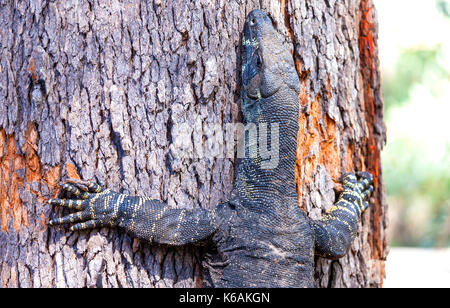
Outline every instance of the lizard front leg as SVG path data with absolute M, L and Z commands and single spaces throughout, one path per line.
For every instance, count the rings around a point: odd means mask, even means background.
M 181 245 L 200 241 L 205 239 L 216 231 L 216 218 L 215 211 L 209 211 L 202 209 L 193 210 L 172 208 L 158 200 L 151 200 L 150 198 L 121 194 L 108 189 L 105 189 L 94 183 L 70 179 L 67 184 L 62 184 L 62 188 L 73 195 L 74 199 L 52 199 L 47 202 L 53 205 L 62 206 L 76 210 L 76 212 L 61 218 L 50 220 L 49 225 L 72 224 L 71 231 L 104 227 L 119 227 L 124 229 L 133 236 L 142 239 L 155 243 L 174 245 Z
M 362 213 L 370 204 L 364 199 L 369 196 L 374 189 L 371 185 L 373 178 L 371 174 L 367 172 L 362 172 L 359 179 L 353 174 L 348 174 L 344 176 L 343 181 L 344 190 L 341 194 L 336 204 L 328 210 L 325 216 L 320 220 L 311 222 L 315 233 L 315 254 L 326 258 L 335 259 L 340 258 L 346 254 L 350 246 L 356 235 L 359 220 Z

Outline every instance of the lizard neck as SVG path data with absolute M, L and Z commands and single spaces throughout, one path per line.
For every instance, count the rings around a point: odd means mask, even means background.
M 249 132 L 247 145 L 258 144 L 258 154 L 256 158 L 246 157 L 239 160 L 231 199 L 242 201 L 245 207 L 249 207 L 255 210 L 267 211 L 267 207 L 282 208 L 296 203 L 297 197 L 295 178 L 295 170 L 299 112 L 298 95 L 294 90 L 287 87 L 267 98 L 263 98 L 254 104 L 253 108 L 247 115 L 244 110 L 244 125 L 248 127 L 253 124 L 257 127 L 258 137 L 252 136 Z M 270 149 L 270 158 L 263 159 L 261 153 L 265 149 L 260 150 L 265 138 Z M 267 139 L 261 132 L 267 124 Z M 278 125 L 278 133 L 276 128 Z

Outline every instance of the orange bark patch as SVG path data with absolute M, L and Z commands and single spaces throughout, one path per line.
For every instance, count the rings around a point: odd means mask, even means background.
M 314 101 L 309 101 L 303 85 L 299 98 L 299 104 L 302 106 L 309 106 L 309 115 L 300 111 L 299 120 L 299 130 L 297 140 L 297 154 L 295 176 L 298 196 L 298 203 L 299 207 L 304 209 L 304 203 L 302 199 L 301 189 L 302 185 L 309 184 L 314 181 L 313 176 L 319 165 L 324 166 L 336 184 L 340 176 L 340 158 L 337 143 L 337 131 L 335 122 L 327 114 L 323 114 L 321 110 L 318 96 Z
M 28 69 L 28 71 L 31 75 L 33 83 L 34 81 L 35 83 L 37 79 L 36 74 L 36 64 L 34 59 L 32 57 L 30 61 L 30 62 L 27 69 Z
M 5 140 L 6 142 L 6 134 L 4 130 L 2 128 L 0 131 L 0 159 L 3 158 L 6 145 Z
M 2 144 L 2 155 L 0 159 L 0 164 L 1 168 L 0 175 L 0 206 L 1 228 L 2 231 L 7 231 L 8 218 L 11 214 L 13 218 L 13 226 L 15 231 L 19 230 L 21 225 L 26 223 L 26 212 L 22 211 L 22 205 L 19 192 L 24 183 L 23 172 L 25 169 L 25 158 L 17 154 L 15 140 L 13 136 L 7 136 L 2 128 L 0 135 L 0 141 Z
M 40 190 L 41 182 L 45 183 L 56 196 L 57 191 L 59 172 L 59 166 L 48 168 L 43 172 L 39 157 L 37 152 L 39 139 L 38 133 L 34 124 L 29 122 L 24 133 L 25 142 L 20 151 L 17 148 L 15 134 L 7 135 L 3 129 L 0 130 L 0 215 L 1 223 L 0 227 L 3 232 L 8 232 L 8 221 L 10 214 L 13 220 L 13 228 L 16 233 L 22 226 L 29 226 L 27 209 L 23 207 L 22 201 L 20 197 L 20 193 L 21 189 L 25 189 L 35 195 L 40 203 L 45 202 Z M 32 183 L 37 183 L 37 191 L 30 188 Z M 46 220 L 41 217 L 41 226 Z
M 364 154 L 366 158 L 365 163 L 368 171 L 372 173 L 374 177 L 374 191 L 373 195 L 375 203 L 371 210 L 373 225 L 372 227 L 373 233 L 369 240 L 372 250 L 373 257 L 379 259 L 383 257 L 383 241 L 381 238 L 381 229 L 382 225 L 381 220 L 381 202 L 378 191 L 379 184 L 380 158 L 379 148 L 377 148 L 375 139 L 373 135 L 375 122 L 375 102 L 373 88 L 374 90 L 374 72 L 375 68 L 374 55 L 374 41 L 373 34 L 375 30 L 374 24 L 372 19 L 371 4 L 370 0 L 362 0 L 360 6 L 361 15 L 360 26 L 359 41 L 361 73 L 363 85 L 364 97 L 364 105 L 366 120 L 368 124 L 368 137 L 365 143 Z
M 327 79 L 326 90 L 328 99 L 331 99 L 332 98 L 331 85 L 330 78 L 328 74 Z
M 79 176 L 75 166 L 74 165 L 70 163 L 66 163 L 66 169 L 68 177 L 69 178 L 77 179 L 81 179 L 80 176 Z
M 354 169 L 353 156 L 354 150 L 354 146 L 353 144 L 349 144 L 346 148 L 345 163 L 345 170 L 347 173 L 353 171 Z
M 59 181 L 60 173 L 60 168 L 59 166 L 55 166 L 53 167 L 48 169 L 44 177 L 44 182 L 49 188 L 53 193 L 52 197 L 54 197 L 58 194 L 59 190 L 58 179 Z
M 22 150 L 25 154 L 25 161 L 27 169 L 26 170 L 26 180 L 28 183 L 41 181 L 40 180 L 42 176 L 41 166 L 39 157 L 37 153 L 38 148 L 37 143 L 38 145 L 38 135 L 35 126 L 30 122 L 27 126 L 26 133 L 25 131 L 26 140 L 25 144 L 22 146 Z
M 319 163 L 325 166 L 328 172 L 332 178 L 335 183 L 339 181 L 340 175 L 340 158 L 338 150 L 337 142 L 336 127 L 335 121 L 325 114 L 324 119 L 325 126 L 320 126 L 321 128 L 319 158 Z

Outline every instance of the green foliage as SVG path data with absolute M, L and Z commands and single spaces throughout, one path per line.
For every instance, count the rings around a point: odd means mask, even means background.
M 450 146 L 447 152 L 447 159 L 434 164 L 428 160 L 418 144 L 405 138 L 394 140 L 386 149 L 383 154 L 383 172 L 389 203 L 398 217 L 397 225 L 390 226 L 394 228 L 391 240 L 391 245 L 431 247 L 435 246 L 450 247 L 450 235 L 446 227 L 450 220 Z
M 448 131 L 430 131 L 429 135 L 441 137 L 443 143 L 446 143 L 445 155 L 438 156 L 432 155 L 433 150 L 423 145 L 423 140 L 412 134 L 405 134 L 389 135 L 389 129 L 393 124 L 391 117 L 393 111 L 398 109 L 407 110 L 411 105 L 413 89 L 419 85 L 438 99 L 444 89 L 450 85 L 449 71 L 440 62 L 441 50 L 438 46 L 432 49 L 419 48 L 404 50 L 399 58 L 392 74 L 383 76 L 383 86 L 386 110 L 387 111 L 388 143 L 382 155 L 383 163 L 383 173 L 390 205 L 393 213 L 397 216 L 391 231 L 391 244 L 405 246 L 450 246 L 450 140 Z M 429 108 L 433 102 L 423 101 L 423 108 Z M 423 130 L 427 129 L 425 122 L 411 125 L 423 125 Z
M 436 46 L 435 48 L 429 49 L 421 48 L 404 50 L 401 54 L 398 60 L 393 74 L 384 76 L 383 90 L 385 101 L 385 105 L 387 110 L 393 107 L 402 105 L 409 102 L 411 90 L 414 85 L 426 83 L 432 80 L 445 78 L 448 76 L 448 72 L 439 64 L 439 57 L 441 52 L 440 46 Z
M 389 144 L 383 154 L 384 177 L 389 184 L 386 188 L 388 195 L 400 195 L 406 198 L 413 197 L 416 195 L 427 195 L 433 203 L 438 203 L 450 199 L 450 159 L 448 158 L 438 162 L 431 162 L 424 151 L 419 142 L 406 138 L 397 138 Z M 447 146 L 447 153 L 450 153 L 450 146 Z
M 436 0 L 436 5 L 439 11 L 445 16 L 449 18 L 450 18 L 450 1 L 448 0 Z

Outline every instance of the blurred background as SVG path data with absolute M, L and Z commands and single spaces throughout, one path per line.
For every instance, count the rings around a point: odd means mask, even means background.
M 387 143 L 382 155 L 383 173 L 388 197 L 390 225 L 388 230 L 391 249 L 386 266 L 385 287 L 450 287 L 450 76 L 450 0 L 374 0 L 378 12 L 380 57 L 385 108 L 385 119 L 387 127 Z

